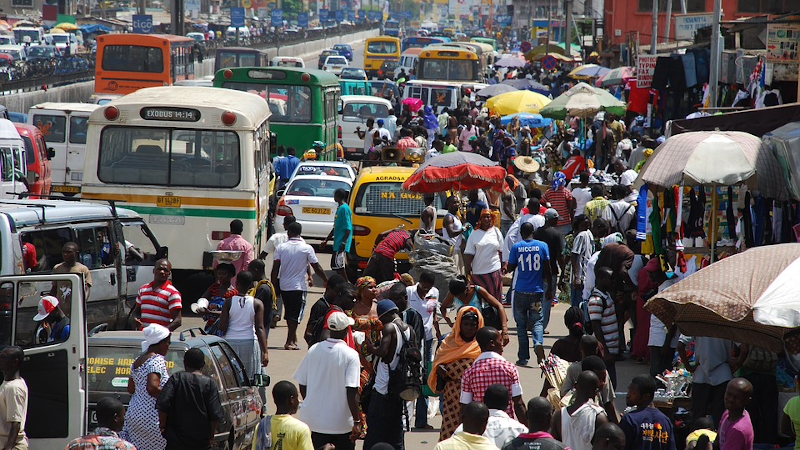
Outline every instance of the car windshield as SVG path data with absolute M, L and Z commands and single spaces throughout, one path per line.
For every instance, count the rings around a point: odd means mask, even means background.
M 312 115 L 312 100 L 311 89 L 307 86 L 234 82 L 225 82 L 222 87 L 253 93 L 258 95 L 267 100 L 272 115 L 269 120 L 274 123 L 307 123 L 311 121 Z
M 301 179 L 292 180 L 286 190 L 286 195 L 301 196 L 311 196 L 332 198 L 335 190 L 340 188 L 349 191 L 350 189 L 350 184 L 340 180 L 316 179 Z
M 346 64 L 346 62 L 347 62 L 345 58 L 341 56 L 337 56 L 339 57 L 328 57 L 326 64 Z
M 363 80 L 367 78 L 365 71 L 361 69 L 344 68 L 341 77 L 344 78 L 349 78 Z
M 53 41 L 59 43 L 68 43 L 70 37 L 66 34 L 54 34 L 56 35 L 52 35 Z
M 53 47 L 48 47 L 37 46 L 28 48 L 28 55 L 31 57 L 51 57 L 55 56 L 55 51 Z
M 103 346 L 89 345 L 88 350 L 87 368 L 88 376 L 88 386 L 90 391 L 101 392 L 116 392 L 123 393 L 127 392 L 127 385 L 131 367 L 140 349 L 126 346 Z M 169 349 L 165 358 L 168 372 L 171 375 L 183 369 L 183 351 L 176 349 Z

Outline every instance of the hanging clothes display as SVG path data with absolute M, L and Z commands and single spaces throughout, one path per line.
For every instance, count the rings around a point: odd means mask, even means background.
M 728 236 L 733 239 L 737 236 L 736 228 L 737 224 L 736 219 L 736 215 L 734 211 L 734 194 L 733 187 L 729 186 L 727 190 L 727 201 L 726 216 L 727 222 Z
M 699 194 L 695 193 L 695 189 L 691 189 L 690 194 L 690 209 L 688 219 L 687 218 L 686 236 L 692 238 L 702 238 L 706 236 L 703 225 L 705 213 L 705 203 L 706 201 L 705 190 L 703 186 L 698 189 Z

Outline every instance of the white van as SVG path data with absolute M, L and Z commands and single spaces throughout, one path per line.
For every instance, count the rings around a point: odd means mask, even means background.
M 397 79 L 402 69 L 407 76 L 410 72 L 410 71 L 416 68 L 418 57 L 422 50 L 422 48 L 409 48 L 402 53 L 400 57 L 399 61 L 394 73 L 395 79 Z
M 131 314 L 138 288 L 152 281 L 155 262 L 165 254 L 141 217 L 133 211 L 106 204 L 57 200 L 17 200 L 12 202 L 0 201 L 0 328 L 0 343 L 7 345 L 11 343 L 23 347 L 26 359 L 22 373 L 29 388 L 29 406 L 25 429 L 31 450 L 64 448 L 70 440 L 82 435 L 87 431 L 86 374 L 79 372 L 87 367 L 85 358 L 87 330 L 104 323 L 111 329 L 131 328 L 133 324 Z M 69 319 L 70 330 L 68 336 L 55 336 L 53 341 L 39 333 L 38 323 L 33 320 L 41 296 L 54 294 L 59 300 L 59 306 Z M 78 260 L 89 268 L 92 279 L 91 289 L 87 294 L 80 274 L 54 274 L 53 267 L 62 261 L 62 247 L 67 241 L 78 244 Z
M 16 42 L 19 44 L 30 44 L 43 43 L 44 39 L 45 32 L 43 27 L 17 27 L 12 29 Z
M 458 108 L 461 96 L 461 89 L 460 84 L 443 82 L 435 82 L 420 80 L 410 80 L 406 84 L 403 94 L 403 98 L 420 98 L 425 106 L 432 106 L 438 115 L 445 106 L 451 111 Z
M 244 26 L 239 28 L 239 37 L 240 41 L 248 42 L 251 37 L 250 29 Z M 237 36 L 236 35 L 236 27 L 230 26 L 226 30 L 226 39 L 231 40 L 236 40 Z
M 375 96 L 355 95 L 341 95 L 338 115 L 338 133 L 341 144 L 345 151 L 346 156 L 363 156 L 364 144 L 364 140 L 360 139 L 356 133 L 357 126 L 362 130 L 366 130 L 366 122 L 368 118 L 374 118 L 377 123 L 377 119 L 386 119 L 389 115 L 389 111 L 392 107 L 391 103 L 387 100 Z
M 297 57 L 277 56 L 271 59 L 271 66 L 282 67 L 305 68 L 304 59 Z
M 68 51 L 70 55 L 75 56 L 78 52 L 78 42 L 74 34 L 66 32 L 59 33 L 50 33 L 44 36 L 48 41 L 52 40 L 52 45 L 55 45 L 58 50 L 64 54 Z
M 43 133 L 47 145 L 55 150 L 55 157 L 51 160 L 52 168 L 52 194 L 60 193 L 69 196 L 79 195 L 83 176 L 84 154 L 86 143 L 89 115 L 101 105 L 86 103 L 42 103 L 32 107 L 28 113 L 28 123 L 37 126 Z
M 26 184 L 27 165 L 25 157 L 25 145 L 13 122 L 7 119 L 0 119 L 0 199 L 12 199 L 17 197 L 17 195 L 28 191 Z

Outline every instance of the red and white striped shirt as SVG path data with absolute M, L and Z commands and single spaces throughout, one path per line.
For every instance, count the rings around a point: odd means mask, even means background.
M 141 308 L 141 320 L 145 325 L 153 323 L 165 326 L 168 326 L 172 319 L 171 310 L 182 308 L 182 299 L 178 290 L 167 280 L 160 286 L 156 285 L 154 281 L 143 286 L 139 289 L 136 301 Z

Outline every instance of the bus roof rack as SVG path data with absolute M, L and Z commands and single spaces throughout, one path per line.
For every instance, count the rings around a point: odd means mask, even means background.
M 192 327 L 181 331 L 179 335 L 179 340 L 183 342 L 183 341 L 187 340 L 186 339 L 185 333 L 189 333 L 193 339 L 194 338 L 197 337 L 198 334 L 202 336 L 207 335 L 207 334 L 203 328 L 199 327 Z M 198 332 L 200 333 L 196 333 L 196 331 Z
M 80 197 L 69 197 L 57 195 L 42 194 L 38 194 L 27 192 L 18 194 L 20 198 L 36 196 L 40 199 L 55 200 L 60 200 L 78 202 L 84 201 L 101 202 L 107 202 L 111 208 L 114 217 L 118 218 L 116 207 L 116 203 L 121 202 L 125 202 L 124 200 L 110 199 L 96 198 L 88 199 Z M 49 207 L 54 205 L 40 204 L 26 204 L 24 205 Z M 11 202 L 3 200 L 0 203 L 15 204 L 24 204 Z

